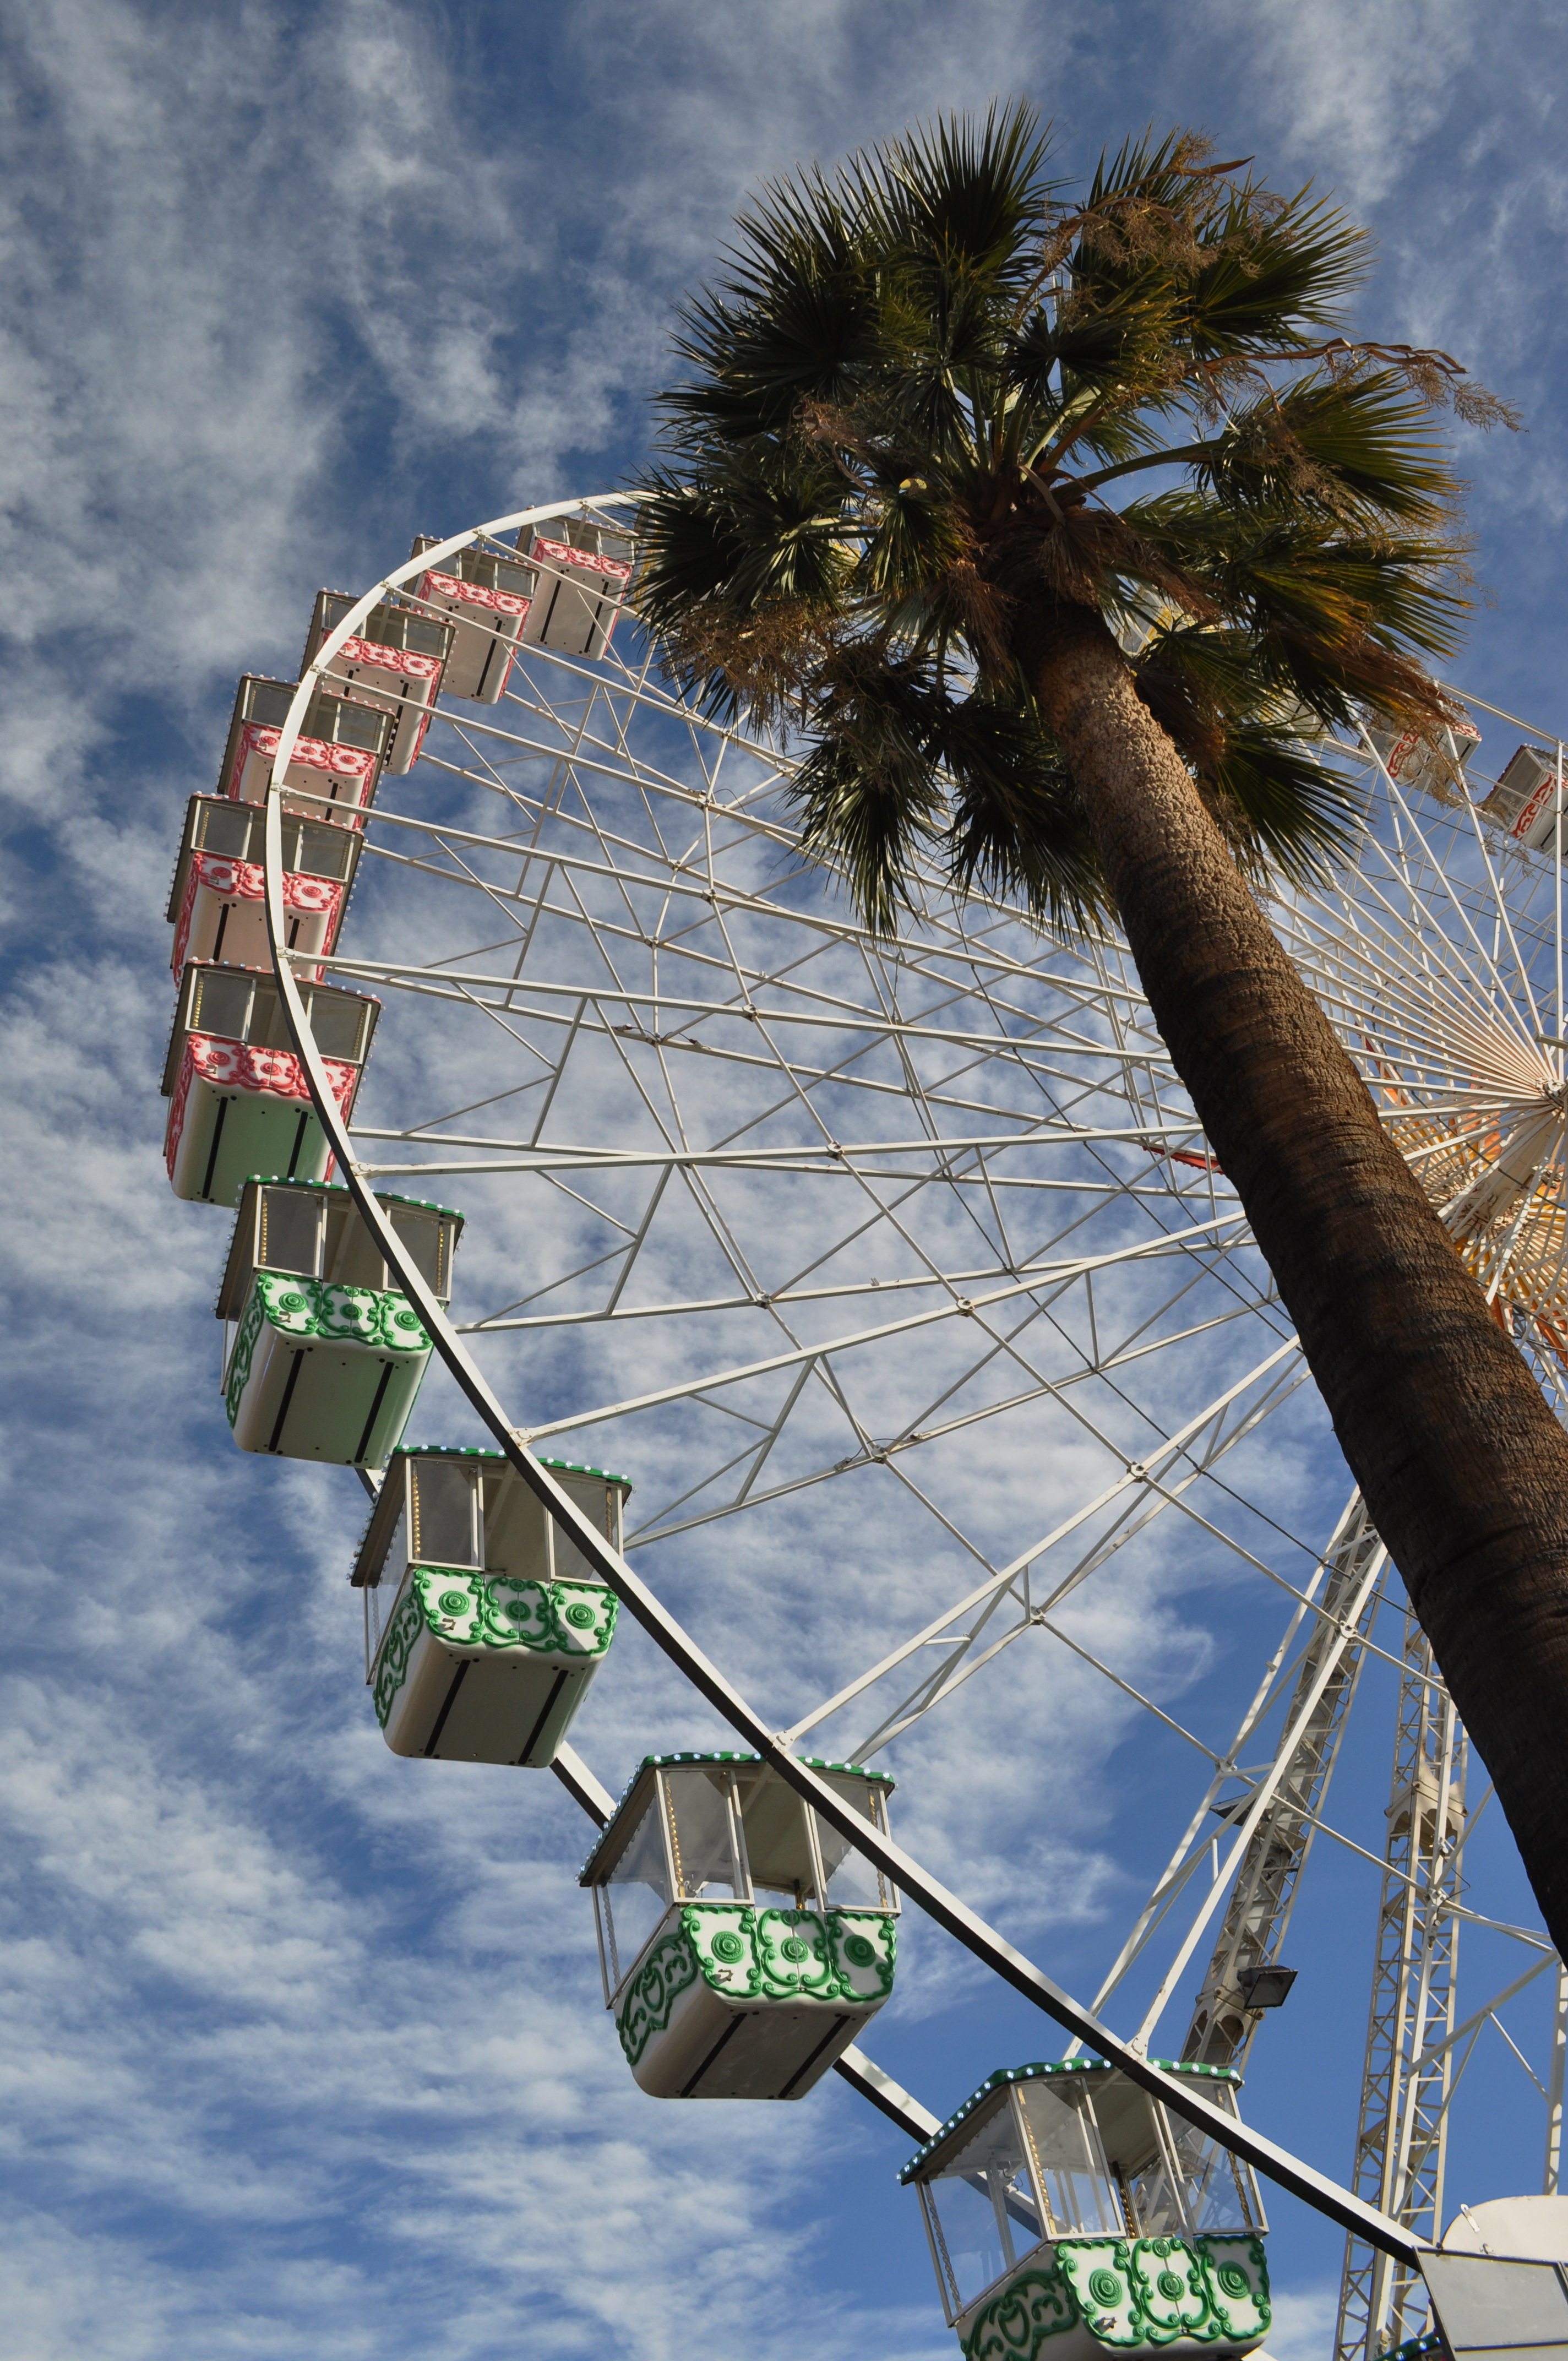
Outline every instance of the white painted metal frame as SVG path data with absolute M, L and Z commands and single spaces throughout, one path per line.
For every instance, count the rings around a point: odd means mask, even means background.
M 685 1633 L 625 1559 L 598 1533 L 531 1451 L 417 1270 L 410 1264 L 371 1191 L 371 1180 L 342 1123 L 304 1018 L 286 943 L 280 858 L 281 783 L 317 672 L 379 598 L 478 536 L 455 535 L 386 579 L 347 612 L 302 679 L 280 736 L 268 802 L 267 889 L 273 962 L 291 1036 L 320 1116 L 356 1202 L 458 1385 L 514 1466 L 656 1642 L 738 1734 L 925 1911 L 1025 1996 L 1128 2073 L 1130 2078 L 1287 2188 L 1402 2262 L 1413 2262 L 1417 2249 L 1399 2226 L 1166 2074 L 1068 1995 L 879 1830 L 871 1829 L 769 1727 Z M 561 512 L 561 504 L 499 521 L 483 531 L 495 535 Z M 563 1768 L 593 1809 L 593 1795 L 576 1763 Z M 601 501 L 574 504 L 593 511 L 620 504 Z M 1159 1061 L 1142 1050 L 1135 1061 L 1146 1069 Z

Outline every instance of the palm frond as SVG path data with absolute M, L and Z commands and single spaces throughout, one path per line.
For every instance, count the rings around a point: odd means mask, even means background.
M 952 707 L 944 720 L 938 743 L 952 788 L 946 844 L 949 873 L 957 888 L 1019 903 L 1055 929 L 1079 933 L 1113 916 L 1113 905 L 1087 820 L 1065 764 L 1033 710 L 1020 700 L 1003 701 L 981 692 Z
M 1402 379 L 1387 369 L 1335 375 L 1312 372 L 1277 393 L 1270 389 L 1233 416 L 1227 430 L 1196 470 L 1228 505 L 1277 508 L 1285 499 L 1344 516 L 1354 512 L 1431 526 L 1446 520 L 1453 485 L 1427 404 L 1410 397 Z
M 1265 886 L 1274 878 L 1299 886 L 1321 883 L 1331 869 L 1352 853 L 1362 812 L 1362 799 L 1350 777 L 1308 750 L 1285 727 L 1253 721 L 1233 729 L 1223 752 L 1204 782 L 1207 799 L 1242 866 Z
M 1227 355 L 1288 353 L 1292 345 L 1310 344 L 1338 324 L 1344 303 L 1367 275 L 1371 240 L 1337 208 L 1311 199 L 1305 191 L 1278 209 L 1258 200 L 1261 192 L 1250 186 L 1234 192 L 1225 208 L 1201 232 L 1199 243 L 1211 251 L 1182 292 L 1176 326 L 1199 359 L 1213 360 Z
M 722 484 L 691 485 L 668 476 L 654 477 L 639 518 L 640 562 L 635 597 L 640 615 L 684 689 L 729 719 L 742 709 L 767 725 L 791 707 L 830 626 L 855 557 L 834 537 L 839 522 L 833 485 L 803 481 L 751 450 Z
M 674 347 L 697 375 L 655 396 L 668 448 L 700 448 L 714 434 L 729 440 L 786 433 L 799 401 L 842 401 L 880 352 L 880 303 L 862 231 L 830 184 L 815 173 L 795 185 L 773 184 L 738 220 L 727 273 L 717 288 L 692 298 L 681 316 Z
M 837 650 L 819 670 L 810 719 L 811 743 L 794 773 L 790 792 L 806 851 L 838 866 L 863 921 L 876 933 L 890 932 L 909 898 L 916 864 L 940 833 L 944 798 L 933 746 L 945 702 L 927 665 L 889 660 L 884 649 L 852 644 Z
M 1140 338 L 1160 335 L 1166 310 L 1138 295 L 1123 302 L 1073 311 L 1063 316 L 1042 308 L 1034 313 L 1014 342 L 1008 357 L 1009 376 L 1014 384 L 1033 390 L 1046 386 L 1053 370 L 1061 370 L 1064 380 L 1102 392 L 1126 383 L 1132 357 Z
M 1049 144 L 1035 109 L 1023 100 L 1003 107 L 993 103 L 980 125 L 965 118 L 941 117 L 881 147 L 851 167 L 847 180 L 861 198 L 879 246 L 900 280 L 940 323 L 981 288 L 993 301 L 1016 302 L 1033 272 L 1032 247 L 1048 220 L 1053 192 L 1042 175 Z

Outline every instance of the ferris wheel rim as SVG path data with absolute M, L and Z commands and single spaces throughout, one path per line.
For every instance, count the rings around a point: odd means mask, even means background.
M 777 1773 L 938 1923 L 1016 1990 L 1164 2103 L 1353 2234 L 1401 2263 L 1412 2264 L 1420 2248 L 1401 2224 L 1209 2103 L 1102 2024 L 877 1828 L 871 1828 L 767 1724 L 695 1643 L 647 1585 L 583 1513 L 528 1446 L 383 1212 L 358 1159 L 308 1021 L 286 939 L 282 844 L 284 775 L 321 670 L 380 598 L 430 562 L 430 551 L 395 569 L 349 609 L 302 671 L 272 759 L 265 806 L 264 900 L 271 964 L 289 1037 L 326 1141 L 339 1164 L 358 1213 L 449 1372 L 517 1473 L 687 1680 Z M 437 555 L 453 555 L 485 533 L 518 528 L 574 511 L 620 504 L 620 495 L 522 511 L 434 545 Z

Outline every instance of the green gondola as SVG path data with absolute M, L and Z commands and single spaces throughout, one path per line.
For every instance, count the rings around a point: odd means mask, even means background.
M 1251 2169 L 1117 2070 L 1090 2058 L 1024 2066 L 992 2075 L 905 2167 L 900 2178 L 918 2190 L 946 2313 L 968 2361 L 1087 2361 L 1112 2351 L 1241 2356 L 1261 2345 L 1271 2322 L 1263 2211 Z M 1227 2067 L 1161 2062 L 1171 2075 L 1194 2080 L 1211 2103 L 1234 2114 L 1238 2076 Z
M 503 1455 L 488 1450 L 425 1445 L 394 1450 L 350 1577 L 365 1600 L 367 1677 L 387 1744 L 403 1755 L 544 1767 L 552 1762 L 614 1636 L 618 1600 Z M 545 1460 L 576 1505 L 619 1551 L 623 1504 L 631 1488 L 626 1478 L 573 1463 Z
M 251 1176 L 245 1183 L 216 1312 L 225 1327 L 221 1390 L 236 1443 L 247 1451 L 349 1465 L 380 1466 L 400 1439 L 432 1350 L 431 1339 L 403 1294 L 389 1283 L 388 1267 L 345 1186 Z M 464 1218 L 451 1210 L 378 1191 L 377 1200 L 438 1301 L 449 1298 L 451 1263 Z
M 694 2098 L 798 2099 L 816 2083 L 883 2004 L 894 1986 L 897 1897 L 865 1855 L 819 1818 L 779 1773 L 753 1755 L 684 1753 L 645 1758 L 579 1878 L 594 1891 L 605 1995 L 635 2080 L 652 2096 Z M 885 1834 L 890 1778 L 855 1764 L 813 1764 L 857 1814 Z

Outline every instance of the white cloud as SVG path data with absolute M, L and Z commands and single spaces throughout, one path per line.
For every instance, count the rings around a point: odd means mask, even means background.
M 1316 2361 L 1332 2337 L 1336 2324 L 1339 2291 L 1337 2285 L 1277 2292 L 1274 2301 L 1274 2319 L 1268 2334 L 1267 2348 L 1273 2361 Z
M 1255 102 L 1282 130 L 1292 162 L 1316 178 L 1332 181 L 1352 208 L 1371 206 L 1387 195 L 1422 142 L 1464 110 L 1461 93 L 1486 22 L 1472 0 L 1266 0 L 1242 8 L 1230 0 L 1207 0 L 1205 16 L 1245 47 L 1253 69 Z

